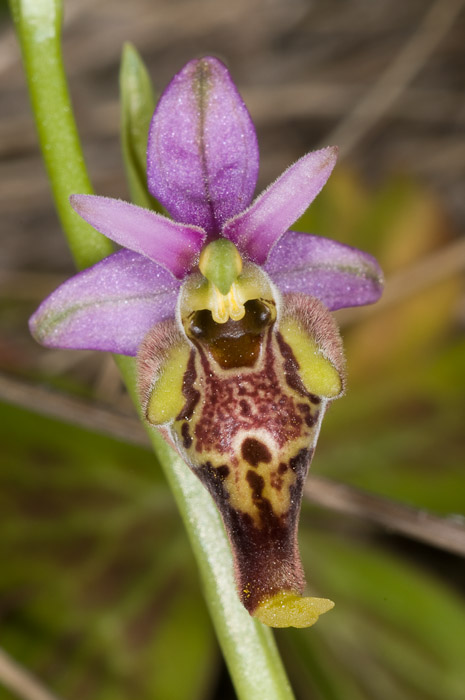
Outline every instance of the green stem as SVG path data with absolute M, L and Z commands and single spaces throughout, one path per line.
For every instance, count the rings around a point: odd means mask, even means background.
M 200 569 L 207 601 L 220 643 L 240 700 L 291 700 L 293 696 L 274 641 L 271 631 L 249 616 L 240 603 L 236 594 L 232 559 L 228 541 L 218 513 L 209 495 L 185 464 L 167 445 L 158 432 L 151 430 L 150 435 L 155 452 L 171 486 L 186 527 Z M 59 0 L 9 0 L 20 42 L 40 144 L 50 180 L 58 212 L 72 252 L 79 267 L 90 265 L 111 252 L 110 244 L 72 212 L 67 200 L 71 193 L 92 192 L 80 146 L 63 68 L 61 52 L 61 4 Z M 136 388 L 134 359 L 118 357 L 117 361 L 129 391 L 138 405 Z
M 90 266 L 113 251 L 113 247 L 109 240 L 97 232 L 79 217 L 71 208 L 68 200 L 71 193 L 93 193 L 86 169 L 72 110 L 61 54 L 61 33 L 62 9 L 60 0 L 10 0 L 10 6 L 20 42 L 31 101 L 43 157 L 51 185 L 57 211 L 71 250 L 79 268 Z

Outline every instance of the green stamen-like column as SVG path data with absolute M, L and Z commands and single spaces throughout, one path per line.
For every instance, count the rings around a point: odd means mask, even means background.
M 245 314 L 245 308 L 239 296 L 236 282 L 242 270 L 242 259 L 235 245 L 227 239 L 221 238 L 206 245 L 200 254 L 199 267 L 201 272 L 209 282 L 209 307 L 212 313 L 213 320 L 217 323 L 223 324 L 230 318 L 234 321 L 241 320 Z

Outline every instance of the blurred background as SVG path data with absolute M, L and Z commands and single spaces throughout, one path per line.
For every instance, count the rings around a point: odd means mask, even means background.
M 302 154 L 321 145 L 338 144 L 342 155 L 327 187 L 294 228 L 328 236 L 364 249 L 377 256 L 386 274 L 386 294 L 375 307 L 338 312 L 347 351 L 349 378 L 347 395 L 332 406 L 323 424 L 302 514 L 300 544 L 310 590 L 336 601 L 336 609 L 309 630 L 275 632 L 298 700 L 465 700 L 465 566 L 464 392 L 465 364 L 463 268 L 465 264 L 465 0 L 133 0 L 65 1 L 64 53 L 76 115 L 93 184 L 98 194 L 128 198 L 120 148 L 118 72 L 123 41 L 131 41 L 143 56 L 158 93 L 189 58 L 212 53 L 227 63 L 256 123 L 261 153 L 260 190 Z M 28 336 L 27 319 L 42 299 L 74 270 L 59 228 L 37 144 L 17 44 L 2 0 L 0 34 L 0 200 L 2 225 L 0 279 L 0 647 L 36 675 L 53 692 L 67 699 L 231 700 L 235 697 L 203 603 L 195 564 L 171 496 L 121 384 L 111 358 L 97 353 L 44 350 Z M 18 697 L 2 686 L 0 657 L 0 700 Z

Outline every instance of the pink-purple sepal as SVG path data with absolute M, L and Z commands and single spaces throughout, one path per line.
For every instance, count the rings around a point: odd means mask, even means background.
M 70 200 L 71 205 L 77 213 L 91 225 L 107 237 L 128 249 L 143 255 L 172 273 L 178 279 L 185 277 L 195 264 L 201 249 L 206 239 L 206 232 L 197 226 L 179 223 L 148 209 L 116 199 L 92 195 L 71 195 Z
M 149 190 L 177 221 L 202 227 L 212 236 L 218 235 L 224 223 L 249 205 L 255 189 L 258 171 L 258 146 L 254 127 L 248 112 L 225 66 L 213 56 L 192 60 L 175 76 L 162 95 L 155 111 L 149 132 L 147 170 Z
M 30 331 L 37 341 L 47 347 L 97 350 L 135 356 L 144 337 L 155 324 L 174 316 L 180 284 L 171 274 L 145 257 L 128 250 L 121 250 L 106 258 L 92 267 L 79 273 L 57 288 L 40 306 L 30 320 Z
M 271 251 L 267 261 L 263 267 L 282 293 L 298 292 L 320 299 L 329 310 L 375 303 L 380 298 L 383 288 L 383 277 L 382 272 L 375 258 L 367 253 L 330 239 L 303 233 L 288 231 L 278 242 Z
M 251 206 L 226 223 L 223 230 L 223 235 L 237 245 L 240 252 L 245 254 L 251 261 L 261 265 L 265 262 L 272 248 L 290 227 L 304 212 L 319 193 L 329 177 L 337 159 L 337 147 L 328 147 L 307 154 L 287 169 L 280 177 L 258 196 Z

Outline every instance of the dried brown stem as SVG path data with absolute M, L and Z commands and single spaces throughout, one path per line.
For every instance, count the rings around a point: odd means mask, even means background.
M 372 88 L 358 101 L 346 117 L 329 136 L 324 138 L 325 144 L 334 143 L 339 144 L 341 156 L 345 156 L 356 147 L 361 140 L 383 117 L 387 113 L 451 28 L 463 7 L 465 0 L 436 0 L 428 9 L 418 27 L 386 68 Z
M 350 515 L 355 515 L 392 532 L 399 533 L 437 547 L 460 555 L 465 556 L 465 518 L 458 516 L 453 516 L 446 518 L 439 517 L 426 511 L 410 507 L 349 485 L 340 483 L 318 476 L 311 476 L 305 486 L 304 492 L 307 499 L 326 508 Z
M 14 660 L 4 651 L 0 648 L 0 684 L 12 691 L 16 695 L 24 700 L 59 700 L 57 696 L 53 694 L 46 688 L 27 670 Z

